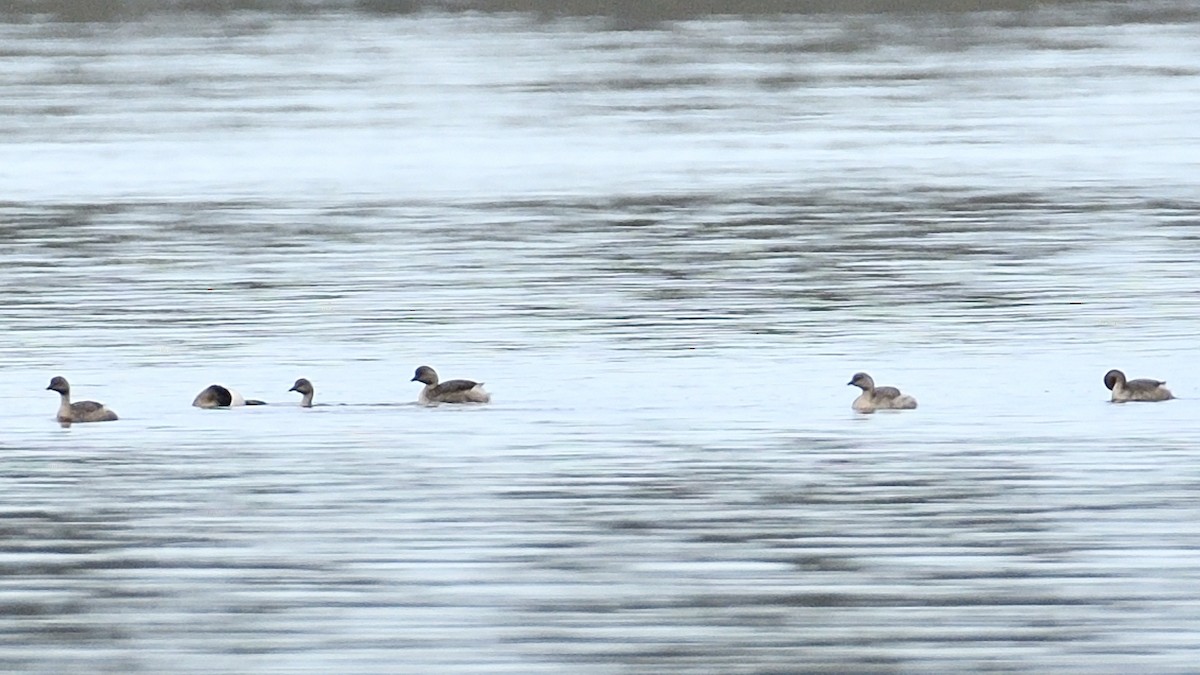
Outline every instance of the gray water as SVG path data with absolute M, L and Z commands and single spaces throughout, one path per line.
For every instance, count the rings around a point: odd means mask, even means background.
M 252 5 L 246 11 L 133 11 L 93 18 L 65 1 L 9 11 L 0 35 L 0 669 L 13 672 L 671 673 L 864 672 L 1194 672 L 1200 655 L 1200 370 L 1195 359 L 1199 326 L 1200 13 L 1184 4 L 1062 4 L 995 12 L 945 11 L 913 2 L 892 13 L 780 13 L 769 1 L 738 17 L 672 10 L 631 15 L 514 2 L 525 12 L 388 12 L 379 7 Z M 484 381 L 495 401 L 483 407 L 417 407 L 413 368 Z M 120 422 L 60 428 L 47 382 L 56 373 L 121 414 Z M 860 369 L 919 398 L 918 411 L 854 415 L 847 380 Z M 1113 406 L 1101 378 L 1109 368 L 1168 381 L 1179 401 Z M 272 405 L 223 411 L 191 409 L 193 394 L 217 381 Z M 318 406 L 306 411 L 286 389 L 300 376 L 315 382 Z

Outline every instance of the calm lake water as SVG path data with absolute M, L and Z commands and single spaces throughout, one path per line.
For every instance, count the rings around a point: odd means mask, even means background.
M 247 11 L 88 14 L 66 1 L 5 10 L 0 37 L 0 670 L 12 672 L 669 673 L 1194 672 L 1200 659 L 1200 214 L 1200 11 L 1186 4 L 1047 4 L 1035 9 L 848 14 L 755 12 L 739 15 L 565 12 L 514 0 L 515 12 L 390 12 L 385 4 L 247 5 Z M 419 407 L 411 372 L 420 365 L 485 382 L 495 401 L 484 407 Z M 57 373 L 122 415 L 118 423 L 58 427 L 48 380 Z M 860 369 L 917 396 L 919 410 L 853 415 L 849 376 Z M 1112 406 L 1101 379 L 1109 367 L 1169 381 L 1179 401 Z M 190 408 L 194 393 L 217 381 L 272 405 L 220 412 Z M 301 375 L 315 382 L 318 406 L 305 411 L 286 389 Z

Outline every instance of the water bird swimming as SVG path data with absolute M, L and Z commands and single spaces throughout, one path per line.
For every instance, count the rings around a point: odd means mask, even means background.
M 418 402 L 427 405 L 438 403 L 486 403 L 490 401 L 490 395 L 482 389 L 482 384 L 474 381 L 459 379 L 452 380 L 440 383 L 436 372 L 433 368 L 426 366 L 417 367 L 412 381 L 422 382 L 426 385 L 419 395 Z
M 60 395 L 60 405 L 56 417 L 57 421 L 64 424 L 75 423 L 111 421 L 119 420 L 117 414 L 102 404 L 94 401 L 82 401 L 71 403 L 70 398 L 70 386 L 67 380 L 61 376 L 55 376 L 51 380 L 47 390 L 57 391 Z
M 1174 399 L 1173 394 L 1164 386 L 1166 382 L 1150 379 L 1141 379 L 1127 380 L 1125 375 L 1121 370 L 1114 369 L 1107 372 L 1104 377 L 1104 383 L 1107 388 L 1112 391 L 1111 401 L 1119 403 L 1130 401 L 1162 401 Z
M 295 391 L 303 395 L 299 406 L 308 408 L 312 407 L 312 403 L 315 391 L 310 381 L 304 378 L 298 378 L 288 391 Z
M 193 399 L 192 406 L 207 409 L 250 405 L 265 405 L 265 402 L 258 400 L 247 400 L 238 392 L 221 385 L 213 384 L 203 390 Z
M 853 375 L 851 380 L 846 384 L 858 387 L 864 391 L 852 402 L 852 409 L 859 412 L 870 413 L 880 409 L 916 409 L 917 401 L 912 396 L 903 394 L 895 387 L 886 386 L 876 387 L 872 377 L 862 371 Z

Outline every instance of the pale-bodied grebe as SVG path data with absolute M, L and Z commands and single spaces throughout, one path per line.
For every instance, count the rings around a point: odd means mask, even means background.
M 93 401 L 70 402 L 70 386 L 67 380 L 61 376 L 54 376 L 46 390 L 57 391 L 60 395 L 60 405 L 56 418 L 60 423 L 76 423 L 110 421 L 118 420 L 117 414 L 100 403 Z
M 872 378 L 864 372 L 858 372 L 853 375 L 851 381 L 847 383 L 863 390 L 862 394 L 855 399 L 852 405 L 853 410 L 864 413 L 870 413 L 880 409 L 913 409 L 917 408 L 917 402 L 912 396 L 903 394 L 894 387 L 886 386 L 876 387 Z
M 1163 401 L 1173 399 L 1173 394 L 1164 386 L 1166 382 L 1150 379 L 1141 379 L 1127 380 L 1125 375 L 1122 371 L 1114 369 L 1107 372 L 1104 378 L 1105 386 L 1112 391 L 1111 402 L 1144 401 Z
M 439 383 L 438 375 L 430 366 L 420 366 L 411 381 L 421 382 L 426 385 L 420 393 L 418 401 L 423 404 L 428 405 L 438 403 L 486 403 L 490 401 L 490 395 L 482 389 L 482 383 L 459 379 Z

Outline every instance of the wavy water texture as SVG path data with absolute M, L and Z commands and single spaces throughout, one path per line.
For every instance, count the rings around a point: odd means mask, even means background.
M 9 672 L 685 673 L 1194 672 L 1200 638 L 1196 334 L 1200 332 L 1197 217 L 1200 17 L 1186 4 L 1012 3 L 986 11 L 914 3 L 831 12 L 829 5 L 749 2 L 716 17 L 704 3 L 510 3 L 460 3 L 10 3 L 0 35 L 0 509 L 0 669 Z M 411 374 L 426 363 L 447 378 L 480 379 L 494 395 L 490 406 L 420 408 Z M 847 380 L 858 370 L 918 397 L 917 411 L 854 415 Z M 48 380 L 64 374 L 77 397 L 106 402 L 121 421 L 59 428 Z M 1101 379 L 1108 369 L 1167 380 L 1178 401 L 1112 405 Z M 216 382 L 270 405 L 221 411 L 190 408 L 193 395 Z M 302 410 L 290 386 L 300 376 L 315 382 L 317 406 Z

